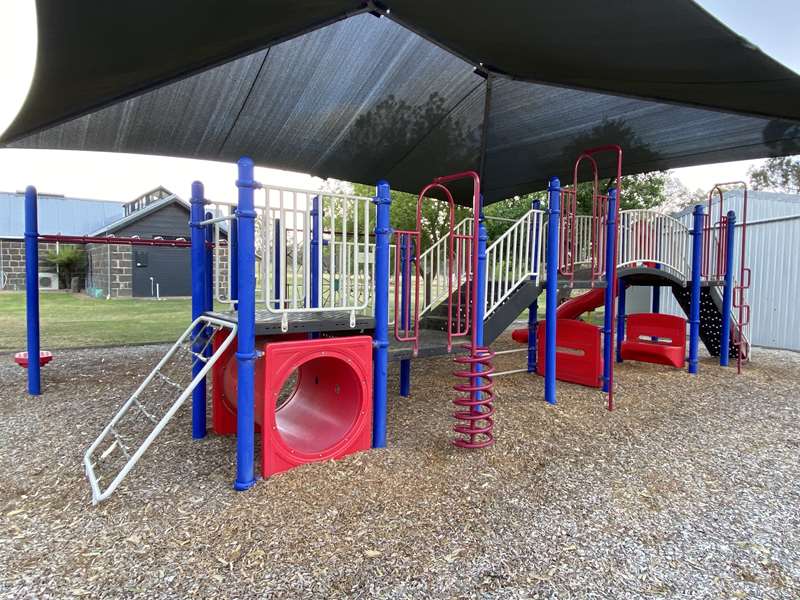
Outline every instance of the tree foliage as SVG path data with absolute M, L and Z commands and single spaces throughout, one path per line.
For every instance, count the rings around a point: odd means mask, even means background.
M 751 187 L 755 190 L 775 191 L 796 194 L 800 193 L 800 156 L 786 157 L 770 158 L 760 166 L 751 168 L 748 173 Z
M 63 246 L 58 253 L 54 251 L 49 252 L 43 257 L 46 264 L 53 266 L 58 268 L 60 282 L 63 287 L 69 288 L 72 276 L 83 272 L 86 264 L 86 256 L 85 251 L 73 246 Z

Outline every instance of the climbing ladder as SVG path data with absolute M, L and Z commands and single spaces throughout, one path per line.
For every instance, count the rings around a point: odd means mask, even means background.
M 103 501 L 111 495 L 206 375 L 217 360 L 234 340 L 237 328 L 235 324 L 207 316 L 202 316 L 193 321 L 137 389 L 123 405 L 86 452 L 84 458 L 84 465 L 91 487 L 93 505 Z M 224 329 L 228 329 L 227 335 L 212 354 L 212 339 Z

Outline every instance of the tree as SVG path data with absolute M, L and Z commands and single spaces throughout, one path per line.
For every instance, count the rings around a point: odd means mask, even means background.
M 48 252 L 44 257 L 44 261 L 49 265 L 57 267 L 61 284 L 66 288 L 70 287 L 72 276 L 83 272 L 86 261 L 86 256 L 83 250 L 73 246 L 66 246 L 61 248 L 59 252 Z
M 794 194 L 800 193 L 800 156 L 770 158 L 760 166 L 751 168 L 748 172 L 751 187 L 755 190 L 777 191 Z

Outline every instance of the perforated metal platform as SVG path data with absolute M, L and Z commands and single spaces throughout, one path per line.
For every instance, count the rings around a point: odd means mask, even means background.
M 288 319 L 288 330 L 283 332 L 281 326 L 281 315 L 273 313 L 267 310 L 257 310 L 255 316 L 255 335 L 272 335 L 284 333 L 351 331 L 355 334 L 374 329 L 374 318 L 356 314 L 355 326 L 351 328 L 351 313 L 347 311 L 325 312 L 301 312 L 291 314 Z M 238 323 L 238 314 L 235 310 L 228 312 L 208 312 L 207 314 L 216 318 L 234 323 Z

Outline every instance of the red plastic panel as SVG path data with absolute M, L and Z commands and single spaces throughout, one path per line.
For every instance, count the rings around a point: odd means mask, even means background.
M 639 313 L 626 316 L 626 339 L 621 343 L 620 352 L 623 360 L 634 360 L 683 368 L 685 364 L 686 350 L 686 319 L 671 315 L 651 313 Z
M 371 445 L 372 401 L 372 339 L 369 335 L 337 338 L 273 343 L 266 344 L 264 360 L 268 368 L 264 376 L 262 452 L 262 471 L 264 477 L 310 462 L 340 458 L 357 451 L 369 449 Z M 279 409 L 275 409 L 282 386 L 297 368 L 297 379 L 292 393 Z
M 602 387 L 602 360 L 600 328 L 590 324 L 572 319 L 559 319 L 557 323 L 556 344 L 557 359 L 556 364 L 556 377 L 560 380 L 592 387 Z M 537 328 L 537 371 L 540 375 L 544 375 L 545 365 L 545 325 L 542 321 Z
M 255 346 L 264 348 L 264 355 L 255 363 L 255 413 L 256 429 L 262 433 L 262 476 L 267 477 L 299 465 L 317 461 L 340 458 L 357 451 L 369 449 L 371 445 L 372 403 L 372 337 L 362 336 L 309 340 L 304 333 L 291 336 L 258 337 Z M 237 365 L 232 346 L 213 368 L 214 384 L 212 394 L 214 431 L 220 434 L 236 433 L 236 409 Z M 297 376 L 293 389 L 281 391 L 285 383 L 294 372 Z

